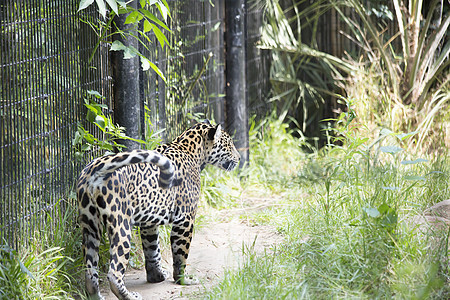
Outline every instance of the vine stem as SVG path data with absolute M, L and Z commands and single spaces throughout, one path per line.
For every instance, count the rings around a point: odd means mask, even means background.
M 92 64 L 91 63 L 93 59 L 94 55 L 96 52 L 101 42 L 104 38 L 107 32 L 109 27 L 110 29 L 111 23 L 113 19 L 116 14 L 113 12 L 112 12 L 107 24 L 105 27 L 105 29 L 98 40 L 95 46 L 93 51 L 90 56 L 88 62 L 88 64 Z
M 194 81 L 192 82 L 187 91 L 185 94 L 185 98 L 184 101 L 187 101 L 187 99 L 189 95 L 192 91 L 195 85 L 199 80 L 199 79 L 201 76 L 205 71 L 208 64 L 210 60 L 213 56 L 213 54 L 214 53 L 210 52 L 206 61 L 203 65 L 201 70 L 200 71 L 197 75 Z

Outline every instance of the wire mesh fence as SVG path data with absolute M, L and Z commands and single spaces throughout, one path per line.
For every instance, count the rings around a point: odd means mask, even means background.
M 94 55 L 92 62 L 87 62 L 99 39 L 91 25 L 97 23 L 98 13 L 94 6 L 77 14 L 78 0 L 27 0 L 19 1 L 8 0 L 0 2 L 0 122 L 1 126 L 0 145 L 0 239 L 15 248 L 20 247 L 34 231 L 45 226 L 51 230 L 52 224 L 47 224 L 48 216 L 53 216 L 56 205 L 76 205 L 76 201 L 71 197 L 76 179 L 82 166 L 75 158 L 72 142 L 79 122 L 87 128 L 84 100 L 87 90 L 95 90 L 104 96 L 104 102 L 113 108 L 113 81 L 108 43 L 101 43 Z M 225 1 L 208 1 L 187 0 L 183 1 L 169 1 L 172 17 L 170 26 L 173 32 L 170 36 L 171 50 L 158 48 L 155 36 L 148 36 L 151 43 L 139 50 L 164 71 L 167 80 L 166 84 L 153 71 L 140 72 L 139 77 L 142 119 L 152 122 L 145 125 L 144 135 L 156 129 L 164 129 L 164 139 L 169 140 L 186 128 L 192 119 L 210 118 L 221 124 L 225 119 L 225 52 L 224 48 L 225 18 Z M 247 94 L 254 108 L 261 102 L 268 87 L 267 60 L 256 47 L 262 11 L 248 7 L 247 58 Z
M 2 237 L 11 245 L 16 246 L 36 228 L 43 225 L 45 214 L 52 213 L 53 208 L 60 199 L 67 199 L 74 182 L 74 177 L 78 168 L 71 150 L 71 143 L 77 124 L 82 118 L 83 113 L 82 100 L 82 91 L 86 89 L 109 90 L 110 80 L 107 74 L 108 51 L 99 51 L 93 64 L 96 68 L 87 69 L 87 58 L 92 50 L 96 37 L 88 27 L 80 21 L 80 16 L 76 14 L 76 1 L 21 1 L 19 5 L 14 1 L 1 1 L 0 8 L 1 35 L 0 42 L 1 53 L 0 58 L 0 96 L 1 126 L 2 130 L 0 146 L 1 156 L 1 181 L 0 222 Z M 85 18 L 95 17 L 96 11 L 86 12 Z

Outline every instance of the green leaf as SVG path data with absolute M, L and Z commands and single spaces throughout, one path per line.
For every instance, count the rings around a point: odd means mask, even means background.
M 136 48 L 135 48 L 131 46 L 128 47 L 126 46 L 121 42 L 117 40 L 113 42 L 110 49 L 112 51 L 124 51 L 124 59 L 129 59 L 134 57 L 139 53 Z
M 425 177 L 421 176 L 404 176 L 405 181 L 406 180 L 415 181 L 425 181 L 426 179 Z
M 156 37 L 157 37 L 159 44 L 160 42 L 161 48 L 165 48 L 164 47 L 165 42 L 168 43 L 167 38 L 165 36 L 157 26 L 153 24 L 150 25 L 153 27 L 153 32 L 154 32 Z
M 363 207 L 363 211 L 369 216 L 375 218 L 381 215 L 380 214 L 380 213 L 377 208 L 372 207 L 366 208 L 368 207 Z
M 172 31 L 167 27 L 167 25 L 165 23 L 160 20 L 150 12 L 149 11 L 144 9 L 140 9 L 140 11 L 145 17 L 149 19 L 156 24 L 162 27 L 170 32 Z
M 78 12 L 86 8 L 91 5 L 94 1 L 95 0 L 81 0 L 79 5 Z
M 92 148 L 93 147 L 89 144 L 84 144 L 83 146 L 82 144 L 81 151 L 84 151 L 82 152 L 90 151 Z
M 81 142 L 83 138 L 79 131 L 77 131 L 76 130 L 75 135 L 72 141 L 72 145 L 74 146 L 81 143 Z
M 384 203 L 385 204 L 381 204 L 378 208 L 378 212 L 383 215 L 385 214 L 390 210 L 392 209 L 388 206 L 390 205 L 388 205 Z
M 142 56 L 140 58 L 141 62 L 141 64 L 143 71 L 145 71 L 149 70 L 150 66 L 150 61 L 146 58 Z
M 395 154 L 403 150 L 404 149 L 396 146 L 383 146 L 379 148 L 381 149 L 380 150 L 385 153 Z
M 106 1 L 116 15 L 118 15 L 118 8 L 116 0 L 106 0 Z
M 135 10 L 134 10 L 127 16 L 124 24 L 134 24 L 140 21 L 143 17 L 141 13 L 139 11 Z
M 418 131 L 412 131 L 414 132 L 404 133 L 398 134 L 396 135 L 400 140 L 404 140 L 409 137 L 413 136 L 418 133 L 420 132 Z
M 402 161 L 401 164 L 406 165 L 412 164 L 416 164 L 424 162 L 428 162 L 428 160 L 426 159 L 419 158 L 412 161 L 408 160 L 406 160 Z
M 98 91 L 92 90 L 87 90 L 87 93 L 90 95 L 96 96 L 94 97 L 101 99 L 99 98 L 103 98 L 103 97 Z
M 166 10 L 168 16 L 171 17 L 170 12 L 170 8 L 168 2 L 165 0 L 161 0 L 157 2 L 162 2 Z
M 103 18 L 106 18 L 106 6 L 104 1 L 102 0 L 96 0 L 97 5 L 99 9 L 99 13 L 101 14 Z
M 140 0 L 140 4 L 141 8 L 144 8 L 146 4 L 146 0 Z
M 87 121 L 92 123 L 94 122 L 97 115 L 96 113 L 91 110 L 90 109 L 87 113 L 86 117 Z
M 102 129 L 104 130 L 106 125 L 106 122 L 105 117 L 98 115 L 97 115 L 94 122 L 96 124 Z
M 27 275 L 31 278 L 36 281 L 36 279 L 33 275 L 24 264 L 20 259 L 18 260 L 20 268 L 22 272 L 23 273 Z
M 125 8 L 126 8 L 126 2 L 121 0 L 116 0 L 116 3 L 118 3 L 120 7 Z
M 150 61 L 149 62 L 150 66 L 164 81 L 165 83 L 166 81 L 166 79 L 161 71 L 155 64 Z
M 164 4 L 162 5 L 159 2 L 155 3 L 158 8 L 158 9 L 160 12 L 164 20 L 166 21 L 168 16 L 170 16 L 170 12 L 168 8 L 169 7 Z
M 152 26 L 150 22 L 147 20 L 145 20 L 143 26 L 143 32 L 145 33 L 152 30 Z
M 117 40 L 115 41 L 111 44 L 110 50 L 113 51 L 125 50 L 126 48 L 126 46 L 120 41 Z

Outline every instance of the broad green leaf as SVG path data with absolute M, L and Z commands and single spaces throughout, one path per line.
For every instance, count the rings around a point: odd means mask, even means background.
M 392 134 L 394 133 L 390 130 L 386 128 L 382 128 L 380 132 L 380 136 L 387 136 Z
M 135 23 L 140 21 L 143 17 L 138 10 L 134 10 L 127 16 L 124 24 L 135 24 Z
M 74 146 L 78 144 L 82 141 L 82 136 L 79 131 L 76 131 L 75 134 L 74 138 L 72 140 L 72 145 Z
M 396 146 L 383 146 L 379 148 L 381 149 L 380 150 L 385 153 L 395 154 L 403 150 L 404 149 Z
M 101 129 L 105 129 L 106 121 L 105 123 L 105 118 L 103 116 L 97 115 L 99 116 L 96 116 L 95 120 L 95 124 L 97 124 Z
M 153 63 L 149 61 L 151 69 L 152 68 L 166 83 L 166 79 L 160 69 Z
M 116 0 L 106 0 L 106 1 L 111 8 L 113 12 L 117 15 L 118 13 L 118 8 Z
M 140 56 L 141 64 L 143 71 L 146 71 L 150 69 L 150 61 L 146 58 L 142 56 Z
M 121 0 L 116 0 L 116 3 L 119 4 L 120 7 L 125 8 L 126 8 L 126 2 Z
M 142 9 L 140 11 L 145 17 L 149 19 L 153 22 L 162 27 L 170 32 L 172 31 L 167 27 L 167 25 L 165 23 L 160 20 L 150 12 L 148 10 Z
M 164 48 L 164 44 L 167 43 L 168 43 L 167 38 L 165 36 L 157 26 L 153 24 L 150 25 L 153 27 L 153 32 L 154 32 L 156 37 L 157 37 L 159 44 L 160 42 L 161 48 Z
M 124 57 L 122 58 L 126 59 L 130 59 L 135 57 L 138 53 L 138 52 L 134 47 L 130 46 L 131 47 L 126 47 L 126 49 L 124 51 Z
M 377 208 L 372 207 L 366 208 L 368 207 L 364 207 L 363 210 L 368 216 L 375 218 L 381 215 L 380 214 L 380 213 Z
M 103 97 L 98 91 L 92 90 L 87 90 L 87 93 L 90 95 L 92 95 L 96 97 L 97 98 L 103 98 Z
M 121 41 L 117 40 L 115 41 L 111 44 L 110 50 L 113 51 L 125 50 L 127 48 Z
M 401 164 L 406 165 L 412 164 L 416 164 L 424 162 L 428 162 L 428 160 L 426 159 L 419 158 L 412 161 L 408 160 L 406 160 L 402 161 Z
M 420 132 L 418 131 L 412 131 L 414 132 L 404 133 L 398 134 L 396 135 L 400 140 L 404 140 L 409 137 L 413 136 L 418 133 Z
M 27 275 L 31 278 L 36 281 L 36 279 L 33 275 L 24 264 L 20 259 L 18 260 L 20 268 L 22 272 L 23 273 Z
M 140 4 L 141 8 L 144 8 L 146 4 L 147 1 L 145 0 L 140 0 Z
M 164 20 L 167 21 L 168 14 L 169 16 L 170 14 L 170 13 L 168 9 L 169 8 L 164 5 L 165 4 L 161 5 L 159 2 L 155 3 L 158 8 L 158 9 L 160 12 Z
M 106 18 L 106 6 L 104 1 L 102 0 L 96 0 L 97 5 L 99 10 L 99 13 L 103 16 L 101 17 Z
M 421 176 L 404 176 L 405 181 L 406 180 L 415 181 L 425 181 L 426 179 L 425 177 Z
M 80 11 L 86 8 L 91 5 L 94 1 L 95 0 L 81 0 L 79 6 L 78 11 Z
M 378 212 L 381 214 L 385 214 L 390 210 L 392 209 L 388 206 L 390 205 L 388 205 L 384 203 L 385 204 L 381 204 L 378 208 Z
M 89 144 L 83 144 L 81 147 L 81 149 L 83 152 L 91 150 L 92 146 Z
M 138 50 L 131 46 L 130 47 L 126 46 L 121 42 L 117 40 L 113 42 L 110 49 L 112 51 L 124 51 L 124 59 L 128 59 L 133 58 L 138 54 Z
M 90 109 L 87 113 L 86 117 L 87 121 L 92 123 L 94 122 L 97 115 L 96 113 L 91 110 Z
M 145 33 L 152 30 L 152 26 L 150 22 L 147 20 L 145 20 L 143 26 L 143 32 Z

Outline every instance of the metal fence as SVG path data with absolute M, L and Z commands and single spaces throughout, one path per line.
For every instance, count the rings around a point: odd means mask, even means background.
M 87 62 L 99 38 L 87 23 L 96 21 L 98 14 L 94 7 L 77 14 L 78 0 L 27 0 L 19 1 L 7 0 L 0 2 L 0 122 L 1 126 L 0 145 L 0 238 L 15 248 L 20 247 L 31 233 L 43 226 L 49 227 L 48 218 L 55 215 L 54 209 L 61 200 L 66 205 L 77 205 L 72 197 L 74 183 L 82 165 L 75 160 L 72 143 L 79 121 L 86 126 L 86 109 L 83 105 L 87 90 L 95 90 L 104 96 L 106 104 L 113 108 L 113 82 L 108 44 L 101 44 L 91 63 Z M 167 85 L 151 71 L 140 73 L 140 95 L 142 106 L 142 119 L 146 111 L 152 124 L 147 130 L 166 128 L 164 139 L 170 139 L 187 127 L 191 119 L 207 117 L 223 123 L 225 119 L 225 53 L 224 49 L 225 17 L 225 1 L 186 0 L 168 2 L 171 6 L 173 35 L 170 36 L 172 49 L 166 53 L 160 50 L 144 53 L 163 70 L 167 78 Z M 268 88 L 267 57 L 254 46 L 258 38 L 262 12 L 248 5 L 246 14 L 247 22 L 247 96 L 253 107 L 258 108 Z M 155 50 L 156 42 L 149 46 Z

